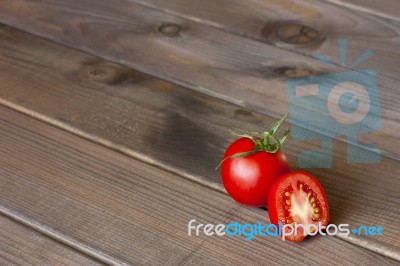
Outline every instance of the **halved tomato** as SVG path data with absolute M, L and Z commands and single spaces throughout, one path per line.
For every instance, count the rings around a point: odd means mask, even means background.
M 280 177 L 275 181 L 270 190 L 268 202 L 268 211 L 271 222 L 278 226 L 280 221 L 282 225 L 289 224 L 293 225 L 300 224 L 311 231 L 306 231 L 300 226 L 298 227 L 297 234 L 287 235 L 284 239 L 297 242 L 301 241 L 309 234 L 314 235 L 315 229 L 319 224 L 323 226 L 328 225 L 329 219 L 329 208 L 325 193 L 320 183 L 309 173 L 302 171 L 291 172 Z

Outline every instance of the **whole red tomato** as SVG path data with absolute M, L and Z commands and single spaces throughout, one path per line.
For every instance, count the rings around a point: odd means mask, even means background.
M 236 140 L 229 146 L 224 155 L 221 169 L 222 181 L 228 193 L 233 199 L 242 204 L 257 207 L 263 207 L 267 205 L 270 188 L 276 179 L 284 174 L 290 172 L 290 166 L 286 157 L 280 148 L 289 133 L 288 129 L 280 140 L 274 135 L 287 116 L 287 115 L 280 120 L 268 131 L 264 132 L 262 136 L 240 135 L 242 138 Z

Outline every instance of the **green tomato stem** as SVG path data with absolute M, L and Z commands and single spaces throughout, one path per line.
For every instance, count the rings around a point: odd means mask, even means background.
M 261 151 L 265 151 L 271 153 L 275 153 L 279 151 L 286 140 L 290 133 L 290 130 L 285 130 L 280 138 L 275 135 L 278 130 L 285 120 L 288 117 L 289 113 L 287 113 L 279 120 L 267 131 L 263 132 L 262 136 L 258 133 L 255 132 L 251 133 L 238 134 L 230 130 L 231 134 L 240 137 L 249 138 L 255 143 L 255 147 L 250 151 L 246 152 L 242 152 L 234 154 L 223 159 L 220 163 L 216 168 L 216 171 L 226 159 L 243 157 L 251 155 Z M 250 134 L 256 134 L 254 135 Z

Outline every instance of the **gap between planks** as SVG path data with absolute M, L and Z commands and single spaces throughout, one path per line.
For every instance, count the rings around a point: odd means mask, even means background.
M 0 214 L 0 264 L 5 265 L 35 265 L 39 266 L 48 265 L 91 265 L 104 265 L 104 264 L 85 254 L 62 243 L 55 240 L 54 238 L 48 237 L 48 234 L 42 234 L 30 226 L 26 226 L 26 219 L 21 223 L 9 217 L 9 212 L 4 215 Z M 0 205 L 0 213 L 4 212 L 3 211 Z
M 129 263 L 117 259 L 108 255 L 107 253 L 95 248 L 89 244 L 86 244 L 78 240 L 78 236 L 73 237 L 67 234 L 64 234 L 62 231 L 53 229 L 51 224 L 44 224 L 39 222 L 31 217 L 26 216 L 22 213 L 12 209 L 6 207 L 0 203 L 0 214 L 1 214 L 35 231 L 48 237 L 53 240 L 61 243 L 72 249 L 85 255 L 108 265 L 130 265 Z

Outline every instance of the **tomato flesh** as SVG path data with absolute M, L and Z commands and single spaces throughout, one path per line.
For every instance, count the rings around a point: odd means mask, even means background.
M 221 172 L 223 183 L 229 195 L 238 202 L 250 206 L 259 207 L 263 207 L 267 206 L 268 196 L 271 187 L 274 181 L 283 174 L 290 172 L 290 168 L 289 163 L 284 153 L 280 150 L 275 153 L 271 153 L 266 151 L 260 151 L 254 154 L 242 157 L 234 158 L 227 158 L 228 157 L 235 154 L 251 151 L 255 145 L 251 139 L 245 138 L 240 138 L 231 144 L 226 151 L 224 157 L 226 160 L 222 163 Z
M 282 225 L 289 224 L 301 224 L 307 227 L 312 224 L 326 226 L 329 221 L 329 208 L 325 193 L 321 185 L 311 174 L 301 171 L 289 173 L 277 179 L 271 188 L 270 195 L 269 193 L 268 208 L 269 216 L 272 223 L 277 225 L 280 221 Z M 301 226 L 296 235 L 291 235 L 284 237 L 288 240 L 293 241 L 300 241 L 304 239 L 308 233 L 313 233 L 313 231 L 309 232 L 305 232 Z

